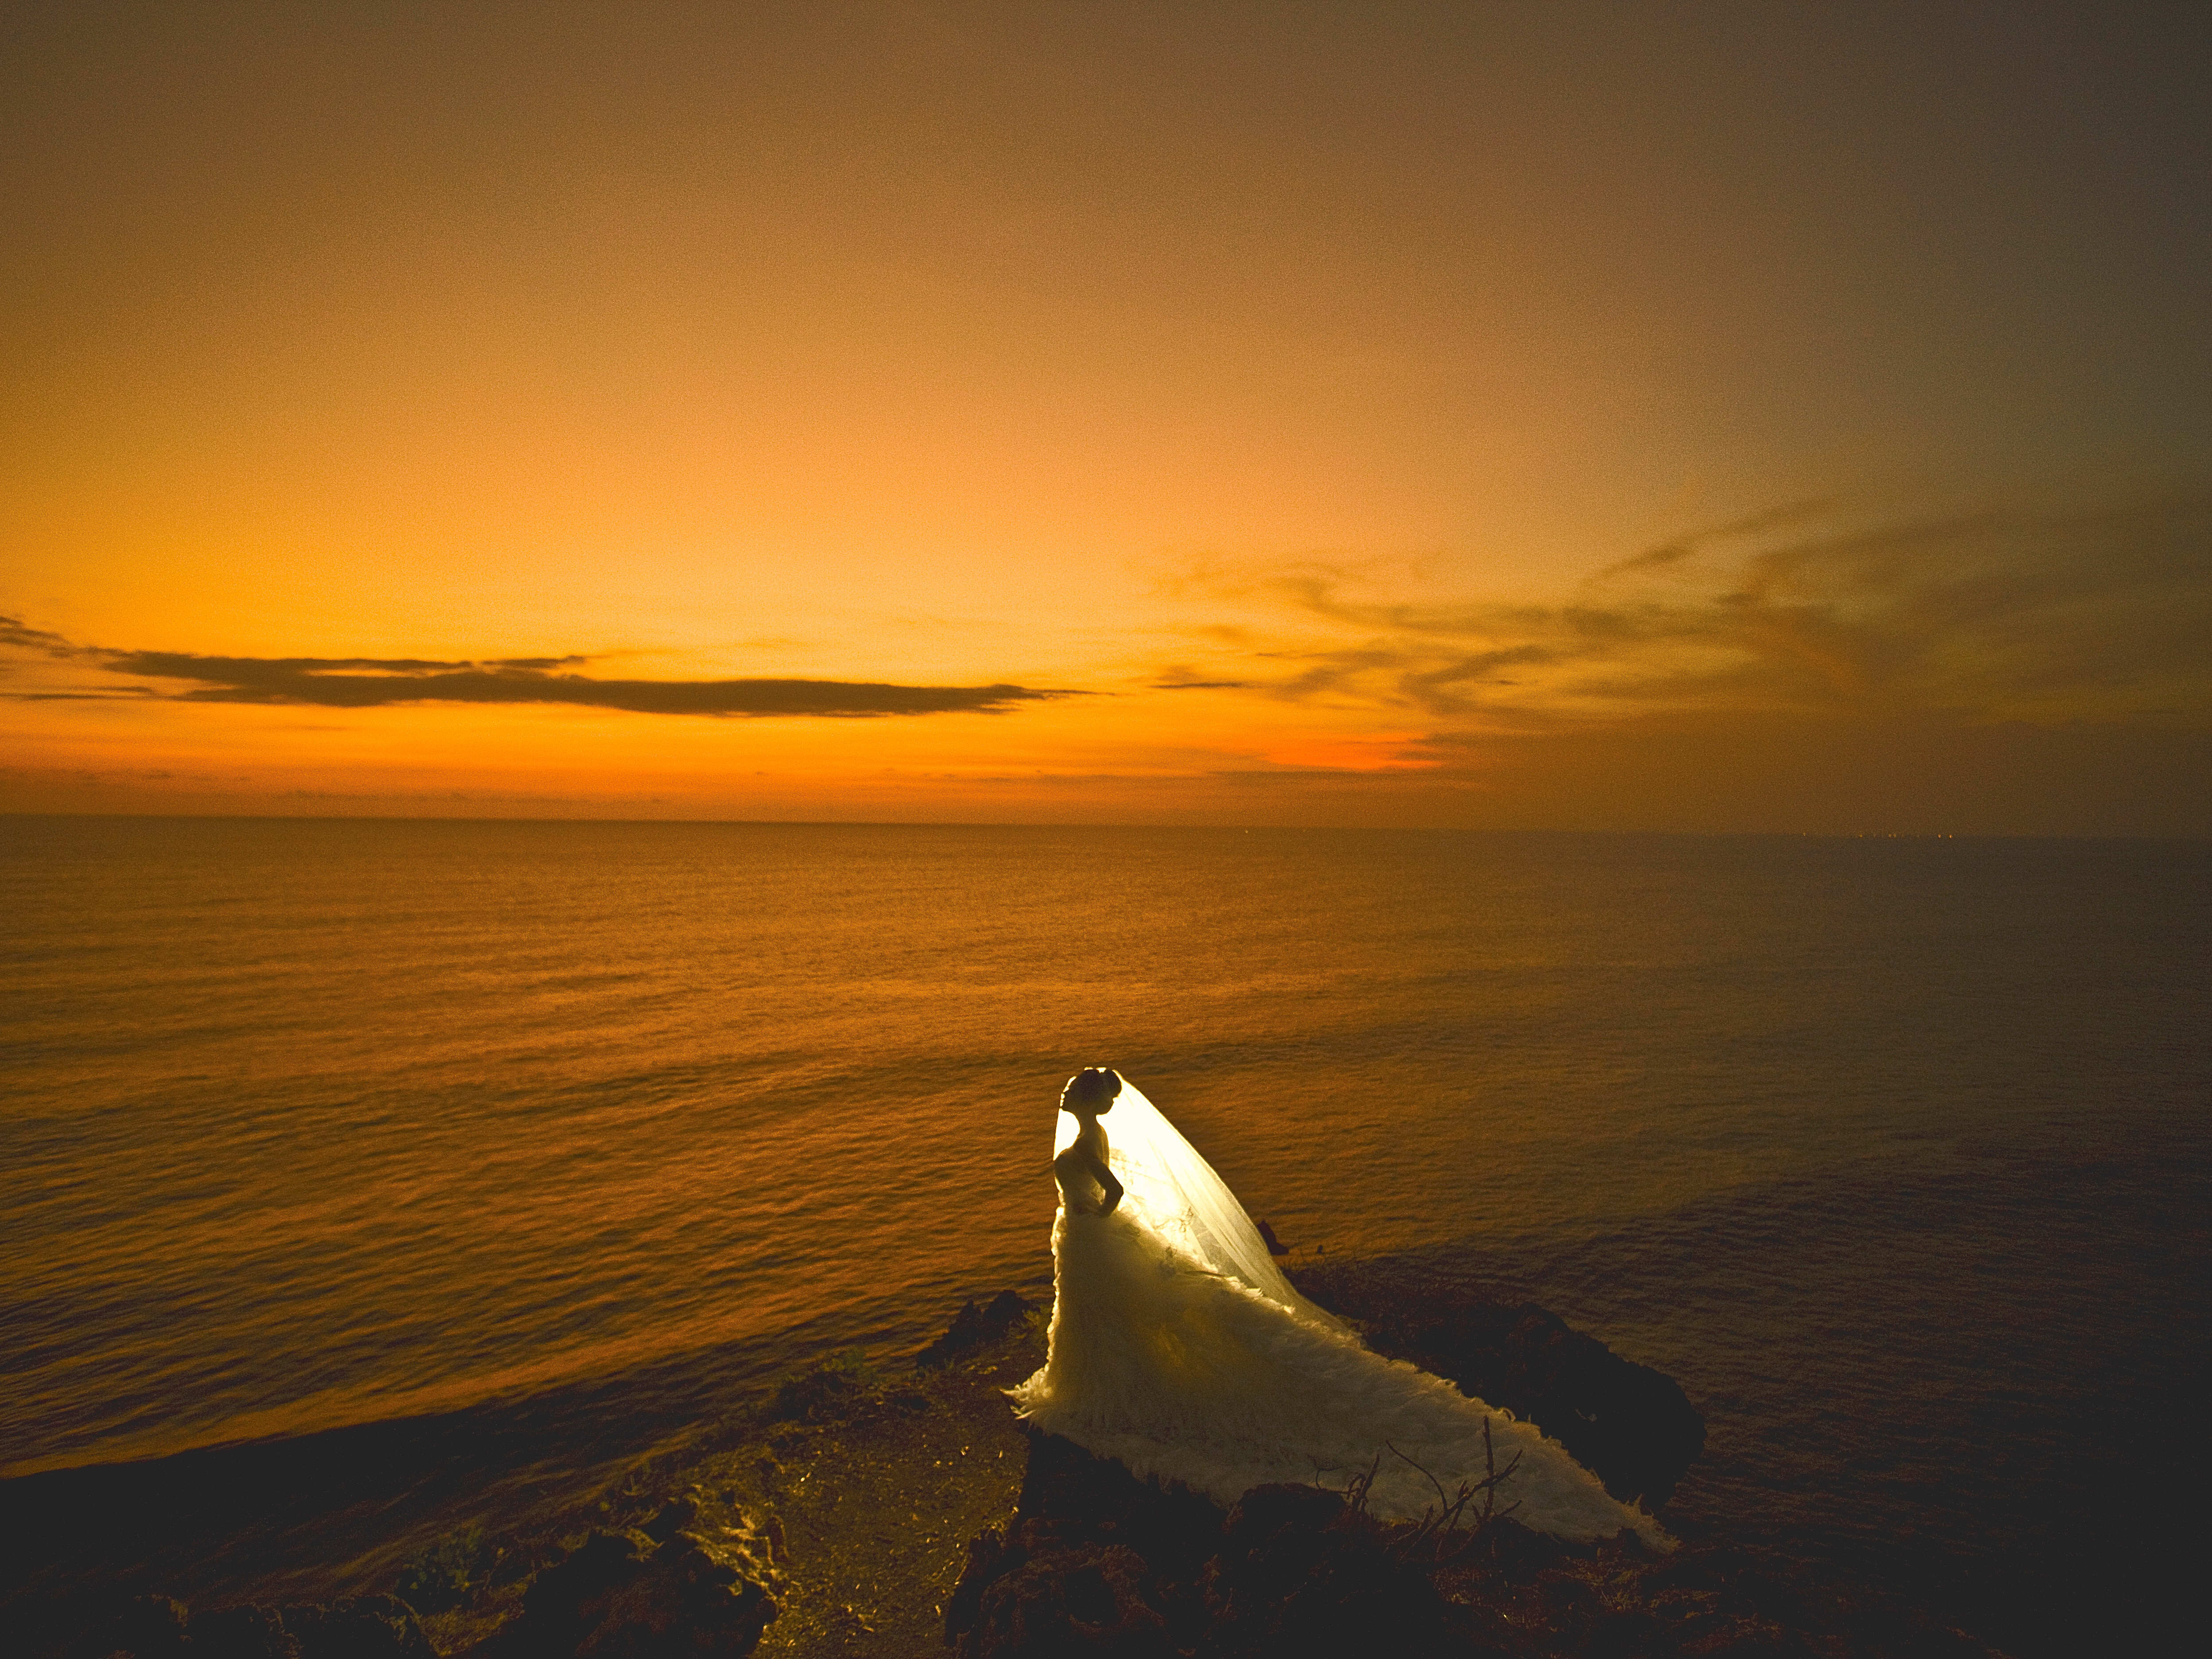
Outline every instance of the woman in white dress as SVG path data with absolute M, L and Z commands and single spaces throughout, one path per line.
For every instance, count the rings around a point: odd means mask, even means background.
M 1251 1487 L 1276 1481 L 1343 1486 L 1374 1469 L 1367 1507 L 1382 1518 L 1415 1518 L 1459 1484 L 1484 1479 L 1487 1422 L 1501 1480 L 1497 1501 L 1531 1528 L 1575 1540 L 1609 1538 L 1626 1529 L 1661 1549 L 1673 1541 L 1641 1508 L 1621 1504 L 1558 1443 L 1436 1376 L 1370 1352 L 1341 1322 L 1292 1289 L 1228 1188 L 1141 1093 L 1109 1069 L 1086 1068 L 1064 1090 L 1054 1170 L 1062 1196 L 1053 1233 L 1055 1290 L 1047 1364 L 1011 1394 L 1027 1420 L 1146 1476 L 1181 1482 L 1227 1506 Z M 1113 1115 L 1113 1141 L 1100 1119 Z

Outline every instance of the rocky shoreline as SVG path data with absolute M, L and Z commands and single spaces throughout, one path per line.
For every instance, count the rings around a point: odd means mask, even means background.
M 1986 1656 L 1994 1650 L 1912 1607 L 1741 1541 L 1697 1536 L 1661 1556 L 1627 1539 L 1583 1547 L 1536 1534 L 1474 1503 L 1427 1526 L 1376 1522 L 1352 1488 L 1261 1487 L 1227 1512 L 1186 1492 L 1146 1484 L 1054 1437 L 1025 1435 L 999 1393 L 1042 1360 L 1040 1312 L 1009 1291 L 966 1308 L 912 1365 L 878 1369 L 845 1354 L 786 1378 L 766 1396 L 657 1455 L 642 1458 L 556 1518 L 507 1532 L 464 1525 L 358 1583 L 333 1577 L 319 1600 L 275 1601 L 194 1584 L 154 1582 L 126 1563 L 54 1562 L 0 1589 L 0 1615 L 40 1659 L 658 1659 L 661 1656 L 961 1654 L 965 1659 L 1389 1653 L 1443 1656 L 1888 1655 Z M 1345 1261 L 1302 1269 L 1300 1289 L 1359 1326 L 1376 1350 L 1411 1360 L 1544 1427 L 1622 1497 L 1657 1510 L 1703 1448 L 1704 1422 L 1673 1379 L 1620 1357 L 1544 1310 Z

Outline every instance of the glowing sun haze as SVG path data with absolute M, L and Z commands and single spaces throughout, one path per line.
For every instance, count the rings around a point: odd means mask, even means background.
M 437 813 L 2212 835 L 2212 156 L 2197 86 L 2212 40 L 2198 9 L 2033 6 L 574 6 L 52 8 L 5 26 L 0 401 L 0 810 Z

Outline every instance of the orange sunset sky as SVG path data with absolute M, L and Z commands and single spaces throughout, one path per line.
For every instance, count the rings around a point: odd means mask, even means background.
M 1 59 L 0 810 L 1417 825 L 1881 832 L 2212 834 L 2212 220 L 2203 9 L 2002 5 L 353 5 L 11 8 Z

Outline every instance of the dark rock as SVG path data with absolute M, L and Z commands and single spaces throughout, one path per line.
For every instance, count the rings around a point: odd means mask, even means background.
M 926 1346 L 916 1357 L 916 1364 L 926 1366 L 947 1364 L 961 1354 L 1003 1339 L 1031 1312 L 1032 1304 L 1015 1291 L 1002 1291 L 985 1307 L 971 1300 L 963 1304 L 946 1332 Z
M 1331 1492 L 1304 1486 L 1266 1486 L 1248 1494 L 1230 1514 L 1183 1489 L 1133 1479 L 1124 1468 L 1052 1436 L 1035 1435 L 1015 1520 L 971 1540 L 966 1566 L 946 1612 L 946 1638 L 964 1659 L 1020 1659 L 1055 1653 L 1147 1655 L 1194 1651 L 1211 1659 L 1370 1652 L 1419 1656 L 1447 1650 L 1446 1611 L 1426 1568 L 1398 1559 L 1385 1529 Z
M 1589 1615 L 1595 1611 L 1598 1601 L 1596 1591 L 1586 1581 L 1564 1573 L 1554 1572 L 1545 1575 L 1539 1582 L 1539 1594 L 1543 1605 L 1554 1619 L 1564 1620 Z
M 518 1639 L 526 1631 L 529 1648 L 550 1653 L 573 1653 L 592 1627 L 589 1613 L 641 1573 L 653 1546 L 641 1534 L 592 1533 L 581 1546 L 537 1573 L 524 1592 L 522 1615 L 510 1629 Z
M 658 1542 L 644 1533 L 596 1533 L 562 1560 L 539 1572 L 525 1592 L 522 1614 L 489 1644 L 499 1653 L 512 1656 L 574 1656 L 574 1659 L 704 1659 L 748 1655 L 777 1612 L 781 1581 L 768 1534 L 748 1524 L 703 1532 L 677 1529 Z
M 326 1605 L 283 1608 L 283 1624 L 298 1641 L 303 1659 L 434 1659 L 434 1651 L 412 1609 L 403 1601 L 387 1595 L 343 1599 Z
M 1802 1634 L 1754 1618 L 1721 1619 L 1677 1649 L 1678 1653 L 1705 1659 L 1811 1659 L 1816 1650 Z
M 758 1554 L 719 1547 L 696 1534 L 678 1533 L 657 1548 L 644 1571 L 594 1608 L 591 1628 L 575 1650 L 577 1659 L 659 1659 L 659 1656 L 749 1654 L 778 1611 L 769 1582 L 765 1547 Z
M 1224 1514 L 1218 1505 L 1186 1488 L 1135 1479 L 1117 1460 L 1098 1457 L 1060 1437 L 1033 1433 L 1017 1510 L 1037 1547 L 1086 1541 L 1127 1544 L 1135 1548 L 1170 1579 L 1195 1581 L 1204 1565 L 1219 1549 Z
M 1340 1494 L 1320 1487 L 1300 1485 L 1268 1485 L 1249 1491 L 1229 1513 L 1224 1522 L 1224 1544 L 1230 1551 L 1249 1552 L 1270 1548 L 1279 1539 L 1295 1534 L 1315 1536 L 1345 1516 L 1348 1504 Z
M 1099 1458 L 1059 1437 L 1033 1433 L 1015 1518 L 1004 1528 L 988 1529 L 970 1540 L 965 1568 L 945 1610 L 945 1639 L 964 1656 L 1056 1651 L 1152 1653 L 1188 1650 L 1207 1618 L 1198 1581 L 1221 1545 L 1223 1511 L 1185 1488 L 1139 1480 L 1115 1460 Z
M 1495 1302 L 1463 1285 L 1368 1263 L 1310 1265 L 1292 1275 L 1301 1291 L 1325 1307 L 1361 1323 L 1370 1346 L 1455 1382 L 1464 1391 L 1535 1424 L 1596 1474 L 1616 1498 L 1660 1506 L 1704 1448 L 1705 1423 L 1677 1383 L 1657 1370 L 1623 1358 L 1540 1306 Z
M 77 1643 L 72 1651 L 87 1656 L 125 1653 L 137 1659 L 171 1659 L 185 1651 L 189 1615 L 185 1605 L 167 1596 L 141 1595 L 126 1603 L 108 1623 L 97 1628 L 87 1640 Z
M 1661 1634 L 1658 1621 L 1640 1608 L 1601 1614 L 1592 1626 L 1584 1652 L 1587 1659 L 1636 1659 L 1659 1650 Z
M 690 1498 L 678 1498 L 665 1504 L 641 1526 L 641 1530 L 656 1543 L 663 1542 L 678 1532 L 692 1528 L 699 1517 L 700 1507 L 696 1501 Z
M 1163 1578 L 1158 1564 L 1127 1543 L 1109 1541 L 1072 1517 L 1030 1515 L 978 1534 L 969 1544 L 965 1568 L 945 1611 L 945 1640 L 965 1659 L 1021 1659 L 1063 1652 L 1148 1655 L 1184 1650 L 1204 1618 L 1194 1585 Z
M 971 1652 L 974 1645 L 963 1640 L 978 1624 L 981 1596 L 990 1586 L 1027 1560 L 1025 1550 L 1017 1558 L 1007 1534 L 1019 1527 L 1018 1520 L 1006 1527 L 993 1527 L 978 1533 L 968 1542 L 964 1567 L 944 1609 L 945 1643 Z
M 306 1659 L 297 1639 L 286 1628 L 281 1608 L 252 1604 L 194 1613 L 188 1625 L 189 1651 L 195 1659 Z
M 1310 1486 L 1267 1486 L 1247 1493 L 1228 1516 L 1221 1550 L 1207 1575 L 1205 1592 L 1212 1619 L 1196 1650 L 1202 1659 L 1283 1659 L 1368 1652 L 1419 1656 L 1448 1650 L 1444 1607 L 1427 1571 L 1392 1553 L 1382 1528 L 1349 1509 L 1337 1494 Z
M 1037 1553 L 992 1579 L 975 1599 L 973 1624 L 957 1638 L 961 1659 L 1056 1659 L 1056 1656 L 1112 1656 L 1116 1659 L 1166 1659 L 1175 1652 L 1164 1617 L 1147 1596 L 1152 1571 L 1145 1559 L 1126 1546 L 1091 1544 L 1083 1547 Z

